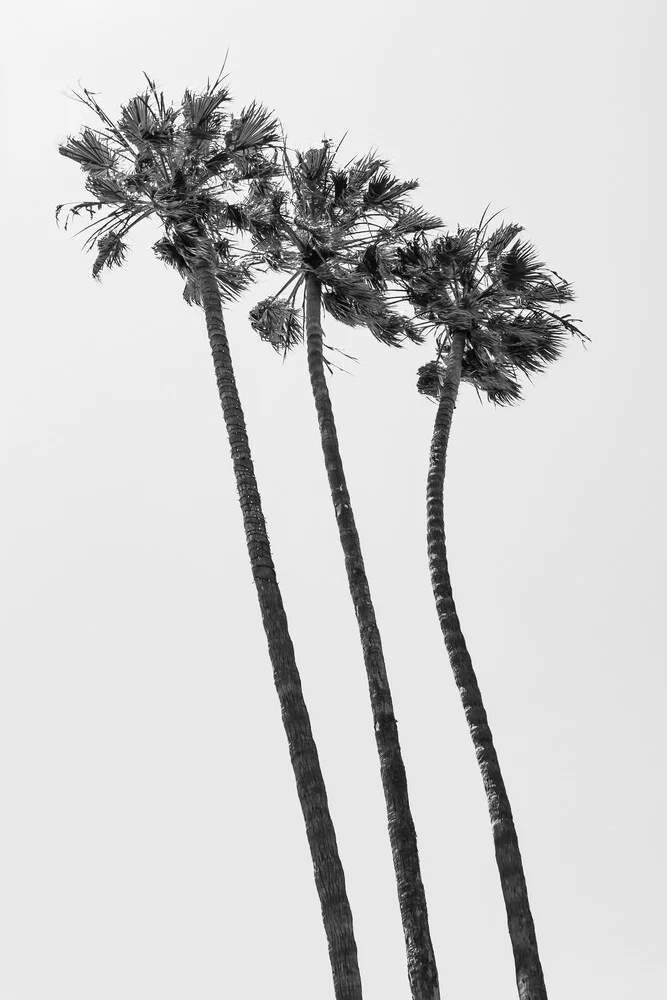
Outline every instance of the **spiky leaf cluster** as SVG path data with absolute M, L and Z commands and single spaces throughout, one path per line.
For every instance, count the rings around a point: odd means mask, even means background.
M 185 297 L 188 302 L 198 302 L 193 272 L 197 261 L 207 258 L 214 268 L 222 295 L 235 297 L 251 280 L 249 261 L 240 264 L 228 240 L 220 238 L 223 232 L 252 232 L 268 237 L 264 211 L 256 198 L 249 198 L 249 186 L 262 184 L 277 174 L 275 158 L 267 159 L 266 150 L 279 139 L 278 121 L 263 107 L 253 102 L 235 117 L 230 108 L 230 95 L 221 75 L 200 94 L 186 90 L 180 105 L 169 105 L 153 81 L 146 77 L 147 89 L 124 105 L 118 122 L 114 122 L 101 107 L 93 93 L 85 89 L 76 97 L 97 116 L 99 127 L 88 127 L 59 147 L 61 154 L 79 164 L 86 175 L 86 188 L 92 199 L 69 206 L 57 206 L 56 217 L 67 207 L 65 226 L 84 214 L 90 217 L 85 247 L 96 252 L 92 275 L 99 277 L 104 268 L 121 265 L 128 251 L 127 237 L 134 226 L 148 217 L 157 217 L 166 233 L 153 247 L 159 258 L 177 269 L 186 280 Z
M 489 234 L 489 221 L 476 227 L 464 228 L 429 240 L 425 234 L 418 234 L 397 250 L 391 268 L 415 309 L 416 320 L 424 333 L 430 330 L 435 333 L 436 357 L 419 369 L 417 387 L 419 392 L 438 398 L 454 333 L 465 334 L 462 378 L 498 405 L 509 404 L 521 400 L 521 378 L 541 371 L 560 356 L 566 339 L 571 335 L 587 339 L 570 315 L 556 310 L 559 305 L 573 300 L 572 287 L 540 261 L 533 245 L 519 238 L 522 226 L 504 223 Z
M 266 221 L 266 232 L 255 237 L 257 250 L 269 254 L 271 267 L 291 273 L 286 287 L 293 285 L 285 304 L 293 309 L 297 292 L 307 274 L 314 274 L 322 284 L 324 309 L 335 319 L 349 326 L 365 326 L 383 343 L 398 346 L 406 339 L 420 340 L 420 335 L 409 318 L 392 308 L 386 293 L 392 278 L 389 262 L 393 245 L 407 236 L 440 225 L 439 220 L 412 206 L 407 197 L 417 186 L 415 181 L 400 181 L 389 172 L 386 161 L 371 153 L 340 166 L 336 162 L 336 152 L 327 140 L 320 147 L 295 153 L 293 160 L 285 151 L 283 163 L 285 178 L 284 184 L 267 184 L 257 193 L 256 202 Z

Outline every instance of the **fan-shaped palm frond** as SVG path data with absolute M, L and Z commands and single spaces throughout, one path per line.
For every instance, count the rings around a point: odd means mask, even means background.
M 173 140 L 173 131 L 177 113 L 175 109 L 165 107 L 163 95 L 161 95 L 157 105 L 153 107 L 153 94 L 149 91 L 132 98 L 122 109 L 122 115 L 117 127 L 130 143 L 138 147 L 149 146 L 162 146 L 167 145 Z
M 378 231 L 378 239 L 386 239 L 395 242 L 398 238 L 441 228 L 442 222 L 438 217 L 428 213 L 421 207 L 406 206 L 399 209 L 388 225 Z
M 91 174 L 105 173 L 114 169 L 118 158 L 118 153 L 111 148 L 109 141 L 101 140 L 95 132 L 89 128 L 85 128 L 79 137 L 69 137 L 65 143 L 59 146 L 59 152 L 64 156 L 73 160 L 79 164 L 83 170 Z
M 519 233 L 523 231 L 523 226 L 512 223 L 502 223 L 486 241 L 486 251 L 490 262 L 494 262 L 500 253 L 503 253 L 516 237 Z
M 387 213 L 404 210 L 404 195 L 418 187 L 416 180 L 402 181 L 392 175 L 384 168 L 380 168 L 372 175 L 363 194 L 365 204 L 370 208 L 381 209 Z
M 277 118 L 266 107 L 254 101 L 242 110 L 238 118 L 233 118 L 226 136 L 226 145 L 232 152 L 237 153 L 269 147 L 280 139 L 280 128 Z
M 511 292 L 528 291 L 534 284 L 536 277 L 544 275 L 544 265 L 538 258 L 535 248 L 527 242 L 517 241 L 515 244 L 497 258 L 497 275 L 506 289 Z
M 226 114 L 220 110 L 231 101 L 230 92 L 226 87 L 222 87 L 219 81 L 201 94 L 195 94 L 188 90 L 185 91 L 182 107 L 184 123 L 192 138 L 198 141 L 212 140 L 218 137 L 227 119 Z

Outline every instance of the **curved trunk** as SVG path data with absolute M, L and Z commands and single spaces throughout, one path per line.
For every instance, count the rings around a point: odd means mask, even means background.
M 304 818 L 329 950 L 336 1000 L 361 1000 L 362 992 L 352 917 L 323 778 L 302 690 L 286 616 L 272 558 L 241 405 L 233 371 L 216 280 L 209 264 L 197 266 L 197 277 L 203 304 L 221 404 L 229 441 L 253 577 L 257 593 L 300 802 Z
M 430 935 L 425 895 L 421 877 L 416 835 L 409 804 L 407 784 L 382 648 L 341 458 L 323 363 L 323 334 L 321 324 L 321 283 L 310 273 L 306 279 L 306 328 L 309 372 L 317 411 L 323 452 L 345 563 L 350 591 L 356 612 L 369 687 L 375 733 L 387 810 L 389 834 L 397 883 L 407 956 L 409 982 L 414 1000 L 439 1000 L 438 976 Z
M 443 496 L 447 446 L 461 375 L 465 334 L 455 331 L 439 401 L 431 445 L 427 492 L 427 538 L 430 573 L 437 611 L 452 669 L 464 709 L 485 787 L 492 828 L 496 858 L 506 909 L 509 933 L 514 956 L 518 993 L 521 1000 L 543 1000 L 547 997 L 516 831 L 509 802 L 477 680 L 461 629 L 454 602 L 447 561 Z

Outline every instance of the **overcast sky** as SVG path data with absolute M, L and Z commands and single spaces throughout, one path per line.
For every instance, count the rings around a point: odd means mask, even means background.
M 257 97 L 276 109 L 295 147 L 343 136 L 348 157 L 376 147 L 400 176 L 420 178 L 419 201 L 451 225 L 476 223 L 487 204 L 525 226 L 549 266 L 574 283 L 588 349 L 575 342 L 515 409 L 493 409 L 464 386 L 453 425 L 445 502 L 454 588 L 515 813 L 550 998 L 624 1000 L 658 995 L 666 979 L 665 921 L 664 385 L 667 360 L 662 297 L 665 270 L 664 15 L 656 2 L 353 2 L 159 3 L 67 0 L 48 6 L 43 1 L 3 13 L 3 276 L 0 399 L 2 547 L 0 749 L 0 994 L 7 1000 L 315 1000 L 333 997 L 318 900 L 252 582 L 202 313 L 183 304 L 180 280 L 151 256 L 152 228 L 138 234 L 126 267 L 94 284 L 80 241 L 54 227 L 54 205 L 83 197 L 83 176 L 56 148 L 86 118 L 65 93 L 79 82 L 97 92 L 110 114 L 142 87 L 145 69 L 173 100 L 217 74 L 228 47 L 229 84 L 241 104 Z M 427 348 L 392 352 L 327 320 L 329 340 L 358 358 L 330 380 L 344 458 L 383 638 L 411 791 L 443 998 L 513 1000 L 513 965 L 482 785 L 435 616 L 425 553 L 424 491 L 433 406 L 415 391 L 415 371 L 429 356 Z M 336 825 L 354 915 L 366 1000 L 408 1000 L 404 950 L 362 659 L 326 484 L 303 353 L 282 362 L 248 327 L 259 289 L 227 314 L 230 339 L 275 556 Z

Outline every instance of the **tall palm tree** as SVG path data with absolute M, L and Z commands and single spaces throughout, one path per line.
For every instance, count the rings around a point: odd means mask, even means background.
M 490 236 L 484 218 L 479 226 L 429 240 L 423 234 L 415 237 L 397 252 L 393 273 L 404 286 L 420 323 L 435 334 L 435 357 L 418 371 L 418 391 L 438 400 L 430 452 L 427 491 L 427 539 L 430 574 L 438 617 L 471 735 L 486 792 L 515 965 L 518 993 L 521 1000 L 546 1000 L 546 992 L 515 825 L 479 686 L 454 604 L 446 551 L 443 496 L 447 445 L 460 382 L 465 381 L 498 405 L 512 404 L 521 398 L 520 377 L 539 372 L 559 357 L 567 335 L 584 336 L 570 316 L 553 310 L 573 298 L 571 286 L 539 261 L 532 245 L 517 238 L 523 227 L 514 224 L 500 225 Z
M 262 221 L 229 197 L 249 187 L 258 188 L 277 171 L 264 152 L 277 138 L 277 122 L 265 108 L 253 103 L 234 118 L 228 109 L 229 94 L 220 77 L 199 95 L 186 91 L 180 106 L 168 105 L 150 78 L 147 90 L 128 101 L 117 124 L 108 117 L 89 90 L 77 96 L 100 119 L 100 128 L 87 128 L 60 147 L 60 152 L 80 165 L 87 176 L 86 187 L 93 199 L 71 206 L 67 220 L 88 213 L 92 220 L 86 245 L 97 251 L 92 274 L 98 278 L 103 268 L 121 264 L 127 254 L 127 233 L 143 219 L 154 217 L 165 231 L 153 248 L 158 258 L 177 268 L 186 281 L 184 298 L 203 307 L 223 415 L 228 435 L 250 561 L 314 869 L 338 1000 L 361 1000 L 362 992 L 351 912 L 327 797 L 271 552 L 223 318 L 222 301 L 236 294 L 251 281 L 250 260 L 238 258 L 225 231 L 246 228 L 260 231 Z
M 388 273 L 385 257 L 397 239 L 440 223 L 407 204 L 405 195 L 417 186 L 415 181 L 400 182 L 387 171 L 386 162 L 371 154 L 337 169 L 331 145 L 325 141 L 322 147 L 297 155 L 294 164 L 284 155 L 289 190 L 275 188 L 263 197 L 266 225 L 256 242 L 272 267 L 290 270 L 291 276 L 279 295 L 260 303 L 251 313 L 252 326 L 280 352 L 291 348 L 303 338 L 296 302 L 297 291 L 304 286 L 308 369 L 318 419 L 323 455 L 352 599 L 355 609 L 367 675 L 406 950 L 409 982 L 414 1000 L 439 1000 L 438 974 L 431 940 L 414 823 L 410 807 L 406 776 L 381 641 L 348 489 L 325 372 L 321 313 L 322 305 L 333 318 L 351 326 L 365 325 L 381 343 L 398 346 L 405 339 L 419 339 L 408 318 L 389 308 L 384 295 Z M 288 298 L 278 297 L 291 284 Z M 272 238 L 266 235 L 272 223 Z

